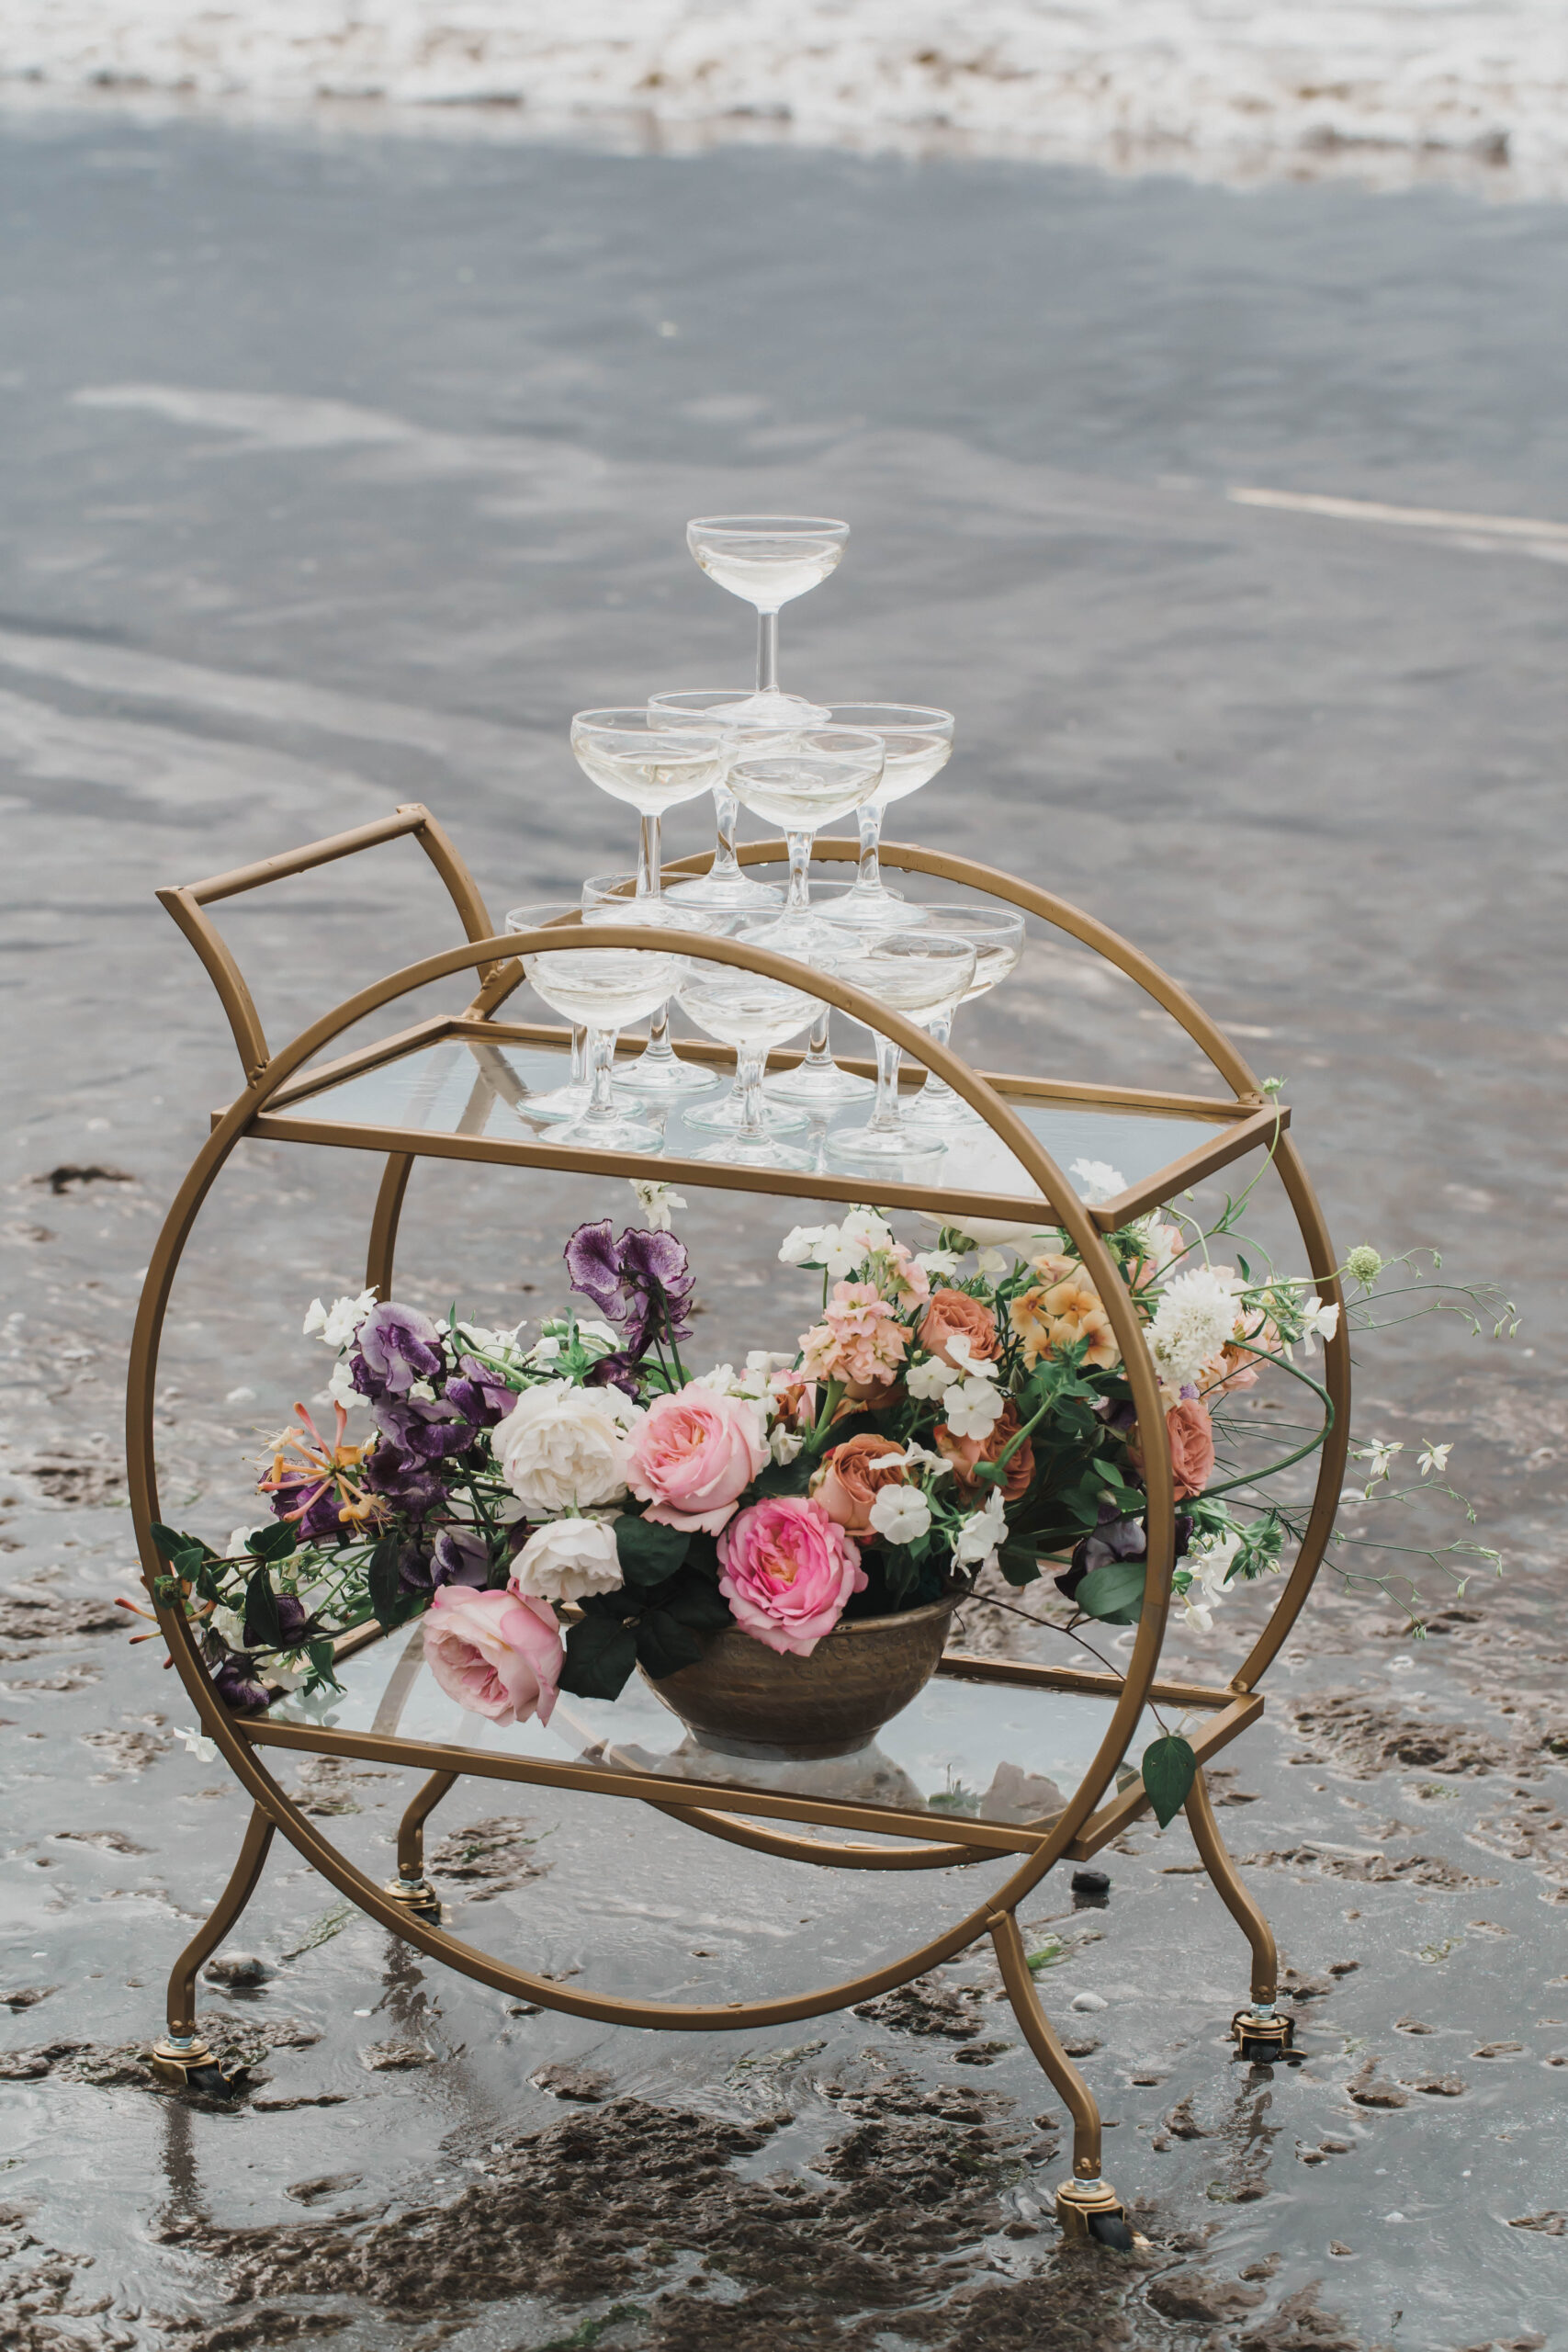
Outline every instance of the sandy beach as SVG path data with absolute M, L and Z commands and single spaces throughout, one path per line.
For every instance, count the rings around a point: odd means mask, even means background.
M 1 113 L 0 781 L 7 867 L 1 1671 L 7 1824 L 0 1972 L 7 2324 L 25 2352 L 233 2352 L 278 2342 L 461 2351 L 1151 2346 L 1277 2352 L 1559 2344 L 1567 2062 L 1561 1598 L 1563 1466 L 1560 964 L 1568 515 L 1562 211 L 1446 188 L 1381 192 L 738 142 L 687 155 L 581 140 L 389 134 L 64 102 Z M 688 514 L 776 504 L 851 518 L 842 570 L 784 621 L 784 681 L 829 697 L 908 695 L 959 714 L 955 760 L 902 820 L 931 844 L 1015 863 L 1137 938 L 1280 1076 L 1337 1240 L 1438 1246 L 1457 1277 L 1499 1281 L 1527 1317 L 1511 1346 L 1429 1322 L 1361 1366 L 1358 1429 L 1413 1442 L 1442 1434 L 1505 1566 L 1415 1643 L 1398 1609 L 1323 1591 L 1224 1791 L 1225 1830 L 1279 1927 L 1306 2064 L 1258 2079 L 1224 2041 L 1245 1958 L 1179 1826 L 1126 1839 L 1104 1911 L 1049 1893 L 1029 1922 L 1065 1939 L 1048 1998 L 1098 1994 L 1085 2063 L 1108 2117 L 1107 2164 L 1152 2244 L 1132 2268 L 1087 2270 L 1038 2220 L 1060 2163 L 1053 2106 L 976 1960 L 889 2009 L 733 2039 L 625 2033 L 527 2014 L 389 1945 L 285 1854 L 243 1925 L 267 1974 L 205 1996 L 266 2050 L 261 2088 L 234 2112 L 162 2098 L 139 2069 L 169 1967 L 240 1842 L 243 1799 L 177 1737 L 186 1710 L 111 1604 L 134 1577 L 120 1465 L 120 1366 L 149 1241 L 235 1069 L 207 983 L 151 893 L 423 797 L 451 829 L 498 908 L 630 856 L 630 824 L 576 778 L 565 730 L 577 707 L 745 673 L 749 618 L 685 555 Z M 464 1930 L 547 1968 L 652 1994 L 816 1981 L 947 1915 L 941 1885 L 791 1873 L 655 1819 L 538 1791 L 453 1813 L 434 1859 Z M 158 1415 L 173 1506 L 226 1529 L 258 1444 L 318 1367 L 296 1331 L 309 1296 L 355 1285 L 372 1178 L 353 1158 L 254 1145 L 176 1298 Z M 448 933 L 419 862 L 390 853 L 231 919 L 276 1035 Z M 467 1171 L 414 1197 L 406 1270 L 420 1299 L 537 1315 L 584 1188 Z M 974 1031 L 996 1059 L 1184 1085 L 1191 1059 L 1071 957 L 1039 951 Z M 689 1221 L 715 1354 L 756 1341 L 773 1211 Z M 307 1767 L 311 1810 L 384 1875 L 399 1781 Z M 17 27 L 97 56 L 91 11 L 55 9 Z M 1206 1654 L 1229 1668 L 1239 1615 Z

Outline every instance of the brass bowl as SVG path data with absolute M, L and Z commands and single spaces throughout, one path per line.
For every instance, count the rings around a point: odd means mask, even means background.
M 964 1596 L 959 1593 L 909 1611 L 839 1623 L 807 1657 L 777 1653 L 737 1626 L 703 1636 L 704 1659 L 656 1681 L 639 1668 L 651 1690 L 704 1744 L 722 1754 L 767 1760 L 827 1758 L 852 1755 L 871 1745 L 880 1728 L 908 1706 L 934 1673 L 942 1656 L 953 1611 Z

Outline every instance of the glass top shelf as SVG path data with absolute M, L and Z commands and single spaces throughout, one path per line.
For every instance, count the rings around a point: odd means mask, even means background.
M 423 1625 L 417 1624 L 338 1662 L 345 1694 L 310 1700 L 283 1692 L 254 1727 L 265 1742 L 266 1726 L 298 1726 L 415 1740 L 480 1759 L 509 1758 L 668 1781 L 672 1802 L 700 1803 L 701 1787 L 880 1809 L 915 1823 L 921 1836 L 960 1835 L 966 1821 L 1038 1834 L 1055 1820 L 1080 1785 L 1111 1722 L 1111 1696 L 961 1679 L 961 1670 L 940 1673 L 870 1746 L 849 1757 L 807 1760 L 738 1758 L 692 1734 L 637 1673 L 614 1702 L 559 1694 L 549 1723 L 502 1726 L 462 1710 L 440 1690 L 423 1657 Z M 1134 1757 L 1159 1731 L 1146 1709 L 1127 1747 Z M 1136 1772 L 1123 1765 L 1116 1785 L 1130 1787 Z
M 256 1132 L 289 1139 L 431 1150 L 458 1156 L 532 1159 L 591 1169 L 602 1157 L 624 1172 L 633 1156 L 559 1151 L 559 1122 L 529 1116 L 530 1099 L 561 1084 L 566 1066 L 565 1038 L 479 1035 L 470 1033 L 430 1036 L 334 1076 L 307 1073 L 256 1121 Z M 1083 1199 L 1098 1189 L 1084 1169 L 1116 1170 L 1124 1187 L 1109 1204 L 1119 1214 L 1135 1214 L 1265 1139 L 1278 1114 L 1242 1104 L 1189 1111 L 1137 1100 L 1093 1099 L 1091 1090 L 1055 1090 L 1009 1079 L 994 1082 Z M 1035 1184 L 1005 1143 L 979 1120 L 947 1144 L 938 1169 L 914 1186 L 878 1182 L 877 1198 L 931 1191 L 1022 1219 L 1044 1207 Z M 737 1180 L 758 1189 L 824 1197 L 864 1198 L 867 1180 L 818 1172 L 766 1174 L 697 1158 L 716 1142 L 712 1132 L 688 1128 L 679 1107 L 656 1108 L 639 1096 L 637 1108 L 662 1127 L 658 1155 L 635 1155 L 636 1169 L 708 1185 Z M 793 1143 L 865 1123 L 869 1106 L 861 1101 L 842 1107 Z M 682 1053 L 714 1060 L 727 1083 L 730 1068 L 714 1049 L 682 1040 Z

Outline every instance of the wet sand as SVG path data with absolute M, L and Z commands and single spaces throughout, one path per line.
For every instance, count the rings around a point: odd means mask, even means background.
M 4 124 L 0 761 L 7 870 L 6 1388 L 0 1485 L 8 1835 L 3 1965 L 9 2324 L 23 2346 L 1467 2346 L 1559 2340 L 1568 2008 L 1562 1812 L 1561 933 L 1563 547 L 1562 213 L 1318 189 L 1255 194 L 1021 168 L 736 151 L 694 160 L 136 123 L 99 113 Z M 745 673 L 749 620 L 683 555 L 685 515 L 747 504 L 848 513 L 855 532 L 841 574 L 784 618 L 785 682 L 952 706 L 963 748 L 904 821 L 919 839 L 1017 865 L 1129 931 L 1280 1074 L 1337 1239 L 1440 1244 L 1456 1273 L 1498 1278 L 1529 1317 L 1509 1348 L 1426 1322 L 1364 1356 L 1361 1433 L 1444 1438 L 1507 1567 L 1413 1645 L 1395 1609 L 1323 1595 L 1271 1684 L 1269 1723 L 1234 1754 L 1222 1821 L 1280 1931 L 1307 2063 L 1264 2075 L 1229 2058 L 1244 1954 L 1179 1829 L 1129 1838 L 1102 1912 L 1048 1884 L 1025 1917 L 1066 1942 L 1043 1987 L 1057 2017 L 1088 1990 L 1109 2169 L 1152 2242 L 1133 2264 L 1076 2260 L 1041 2226 L 1060 2121 L 978 1959 L 872 2015 L 729 2040 L 609 2032 L 508 2005 L 393 1949 L 282 1853 L 233 1943 L 270 1973 L 209 1989 L 211 2009 L 267 2050 L 256 2095 L 231 2112 L 152 2092 L 129 2056 L 159 2025 L 163 1977 L 238 1848 L 242 1800 L 173 1736 L 188 1712 L 108 1606 L 131 1572 L 119 1464 L 118 1373 L 150 1238 L 234 1070 L 214 1003 L 152 891 L 424 797 L 457 835 L 495 907 L 565 886 L 630 847 L 564 750 L 572 708 Z M 477 1793 L 435 1822 L 458 1928 L 539 1967 L 663 1998 L 812 1984 L 932 1931 L 973 1886 L 805 1876 L 608 1805 Z M 223 1533 L 243 1510 L 244 1461 L 321 1367 L 294 1332 L 310 1295 L 355 1281 L 373 1175 L 353 1160 L 253 1146 L 200 1237 L 172 1316 L 158 1420 L 170 1514 Z M 231 918 L 275 1036 L 450 931 L 420 862 L 390 851 Z M 423 1172 L 407 1217 L 406 1288 L 498 1315 L 538 1312 L 582 1189 Z M 1192 1057 L 1070 956 L 1040 951 L 972 1035 L 999 1060 L 1188 1084 Z M 778 1332 L 763 1212 L 726 1224 L 689 1216 L 716 1354 Z M 382 1874 L 400 1782 L 316 1768 L 300 1781 L 320 1817 Z M 1316 514 L 1235 500 L 1255 488 L 1405 510 Z

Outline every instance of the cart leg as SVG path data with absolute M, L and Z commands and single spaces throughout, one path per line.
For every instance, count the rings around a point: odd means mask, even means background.
M 441 1912 L 438 1894 L 424 1877 L 423 1852 L 423 1827 L 426 1818 L 460 1777 L 455 1771 L 438 1770 L 431 1776 L 414 1796 L 401 1817 L 398 1839 L 399 1878 L 386 1883 L 385 1892 L 408 1908 L 411 1915 L 439 1925 Z
M 247 1905 L 258 1883 L 275 1829 L 271 1818 L 259 1804 L 254 1807 L 237 1861 L 226 1887 L 203 1925 L 175 1962 L 167 1985 L 167 2034 L 154 2045 L 151 2064 L 154 2075 L 183 2088 L 197 2074 L 209 2070 L 216 2078 L 220 2073 L 214 2052 L 197 2033 L 195 2021 L 196 1976 L 201 1965 L 223 1941 Z M 221 2087 L 220 2080 L 201 2087 Z
M 393 1264 L 402 1204 L 413 1165 L 413 1155 L 395 1153 L 389 1155 L 377 1197 L 367 1250 L 366 1282 L 384 1302 L 390 1295 Z
M 1235 2014 L 1230 2033 L 1243 2057 L 1277 2058 L 1293 2047 L 1293 2018 L 1277 2014 L 1278 1963 L 1275 1939 L 1268 1922 L 1247 1892 L 1219 1832 L 1202 1770 L 1196 1773 L 1185 1808 L 1197 1849 L 1214 1887 L 1248 1941 L 1252 1955 L 1250 2007 Z
M 1101 2128 L 1098 2105 L 1087 2083 L 1073 2065 L 1039 2000 L 1016 1918 L 1010 1909 L 993 1914 L 987 1922 L 1013 2011 L 1026 2039 L 1052 2085 L 1068 2109 L 1073 2122 L 1073 2177 L 1057 2188 L 1055 2216 L 1066 2237 L 1095 2240 L 1127 2251 L 1135 2243 L 1115 2190 L 1100 2177 Z

